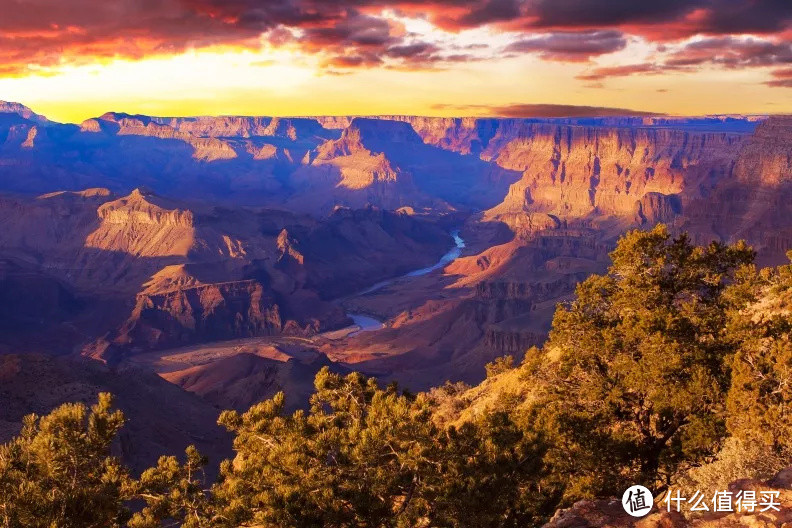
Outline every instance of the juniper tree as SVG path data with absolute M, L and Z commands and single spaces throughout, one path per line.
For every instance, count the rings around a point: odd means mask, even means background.
M 700 458 L 711 452 L 725 433 L 725 395 L 729 386 L 729 363 L 734 347 L 723 334 L 730 302 L 722 293 L 734 280 L 736 271 L 752 262 L 754 252 L 743 243 L 726 245 L 714 242 L 705 247 L 696 247 L 684 234 L 673 238 L 663 225 L 648 232 L 636 231 L 624 235 L 611 255 L 612 263 L 606 274 L 589 277 L 577 287 L 575 301 L 556 310 L 552 330 L 532 383 L 539 383 L 541 395 L 533 417 L 534 426 L 545 431 L 553 445 L 546 460 L 555 467 L 559 485 L 565 489 L 566 501 L 579 497 L 618 495 L 628 483 L 643 484 L 656 491 L 664 487 L 680 464 Z

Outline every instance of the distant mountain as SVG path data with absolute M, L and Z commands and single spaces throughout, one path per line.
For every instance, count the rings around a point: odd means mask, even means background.
M 0 101 L 0 114 L 15 114 L 21 118 L 41 125 L 45 125 L 50 123 L 46 117 L 37 114 L 23 104 L 12 102 Z
M 717 116 L 700 118 L 680 118 L 661 116 L 530 118 L 433 118 L 404 116 L 287 118 L 222 116 L 218 117 L 169 118 L 109 113 L 74 126 L 52 123 L 16 103 L 3 103 L 6 114 L 15 118 L 0 125 L 0 190 L 35 193 L 103 186 L 122 194 L 142 185 L 164 194 L 176 194 L 181 197 L 220 200 L 229 204 L 264 205 L 326 215 L 336 205 L 358 207 L 368 204 L 390 209 L 406 206 L 421 209 L 486 209 L 499 205 L 526 165 L 514 160 L 515 153 L 535 161 L 553 162 L 553 152 L 536 152 L 544 135 L 588 134 L 601 129 L 616 130 L 629 142 L 628 134 L 657 135 L 648 142 L 665 142 L 662 130 L 675 130 L 678 136 L 671 142 L 699 141 L 710 133 L 739 137 L 750 133 L 757 123 L 754 117 Z M 663 159 L 647 160 L 649 169 L 653 163 L 671 163 L 674 152 L 657 152 Z M 629 130 L 656 130 L 652 132 L 625 132 Z
M 618 237 L 627 230 L 666 222 L 675 231 L 688 231 L 697 243 L 745 238 L 758 250 L 760 263 L 779 263 L 792 245 L 792 119 L 781 117 L 723 115 L 698 117 L 615 115 L 586 117 L 450 118 L 404 116 L 268 117 L 157 117 L 111 112 L 74 126 L 51 122 L 20 105 L 7 103 L 0 114 L 0 231 L 0 259 L 5 259 L 8 290 L 35 283 L 37 299 L 21 311 L 27 332 L 8 347 L 40 335 L 38 344 L 84 350 L 95 357 L 118 358 L 139 351 L 243 337 L 269 335 L 310 336 L 348 323 L 344 309 L 334 301 L 381 281 L 433 263 L 452 245 L 447 231 L 460 228 L 470 244 L 465 255 L 445 268 L 446 276 L 386 288 L 347 302 L 363 313 L 379 315 L 388 322 L 384 331 L 352 339 L 361 348 L 342 352 L 374 372 L 426 387 L 448 377 L 477 380 L 486 361 L 504 353 L 517 354 L 544 339 L 555 303 L 568 297 L 578 281 L 603 268 Z M 47 331 L 40 331 L 44 320 L 53 321 Z

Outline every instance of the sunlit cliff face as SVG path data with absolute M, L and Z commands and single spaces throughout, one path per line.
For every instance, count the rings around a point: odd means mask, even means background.
M 730 113 L 776 113 L 792 111 L 792 4 L 762 0 L 683 0 L 637 4 L 607 0 L 491 0 L 483 2 L 468 0 L 343 0 L 339 2 L 242 0 L 169 0 L 153 4 L 142 0 L 97 2 L 81 0 L 63 5 L 52 0 L 24 2 L 0 0 L 0 8 L 6 14 L 0 22 L 0 100 L 20 100 L 57 120 L 76 121 L 111 110 L 156 114 L 258 114 L 281 115 L 338 114 L 522 115 L 524 103 L 554 103 L 621 108 L 677 114 Z

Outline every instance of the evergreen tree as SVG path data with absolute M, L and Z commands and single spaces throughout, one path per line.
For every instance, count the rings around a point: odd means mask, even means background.
M 434 424 L 428 398 L 399 394 L 394 387 L 379 389 L 375 380 L 358 374 L 341 377 L 324 368 L 318 375 L 309 413 L 283 414 L 283 393 L 257 405 L 242 415 L 231 411 L 224 412 L 219 421 L 235 434 L 236 459 L 223 465 L 221 481 L 215 492 L 229 527 L 247 523 L 281 527 L 350 527 L 501 526 L 531 517 L 536 504 L 524 502 L 522 494 L 538 470 L 537 445 L 526 441 L 505 413 L 457 428 L 442 429 Z
M 750 273 L 750 279 L 731 289 L 730 293 L 735 299 L 735 307 L 730 314 L 729 333 L 737 349 L 732 366 L 732 380 L 728 400 L 728 427 L 732 435 L 746 442 L 763 444 L 786 456 L 792 455 L 792 360 L 792 265 L 785 265 L 774 269 L 763 269 L 758 273 Z
M 44 417 L 30 415 L 26 417 L 20 435 L 0 448 L 0 525 L 4 528 L 106 528 L 121 526 L 128 518 L 128 513 L 123 502 L 131 497 L 131 482 L 125 469 L 118 460 L 110 454 L 110 445 L 124 421 L 122 412 L 111 410 L 112 398 L 104 392 L 90 411 L 82 404 L 64 404 Z
M 135 496 L 146 501 L 146 507 L 134 515 L 129 524 L 129 528 L 160 528 L 163 524 L 185 528 L 207 528 L 213 526 L 214 522 L 211 497 L 205 487 L 203 468 L 209 462 L 193 445 L 186 449 L 186 461 L 181 465 L 174 456 L 163 456 L 158 461 L 157 466 L 144 471 L 135 487 Z
M 723 336 L 729 302 L 723 291 L 733 281 L 737 270 L 753 261 L 753 253 L 745 244 L 725 245 L 714 242 L 706 247 L 695 247 L 685 235 L 673 238 L 662 225 L 648 232 L 634 231 L 624 236 L 611 256 L 613 261 L 606 275 L 590 277 L 577 287 L 575 301 L 556 310 L 551 333 L 531 383 L 539 383 L 541 396 L 532 418 L 534 426 L 544 431 L 553 446 L 546 460 L 552 464 L 567 501 L 581 497 L 618 495 L 629 484 L 641 483 L 656 491 L 664 488 L 681 463 L 697 460 L 711 452 L 725 433 L 725 395 L 729 385 L 729 361 L 734 346 Z

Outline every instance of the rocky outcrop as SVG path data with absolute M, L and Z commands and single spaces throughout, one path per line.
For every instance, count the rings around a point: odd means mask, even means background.
M 789 220 L 792 216 L 792 117 L 770 117 L 758 126 L 754 134 L 747 138 L 737 154 L 732 177 L 721 180 L 707 196 L 697 200 L 685 211 L 680 228 L 690 231 L 699 243 L 713 238 L 730 241 L 745 239 L 758 250 L 760 262 L 777 263 L 784 261 L 784 255 L 792 246 L 792 227 Z
M 196 246 L 197 236 L 194 212 L 161 198 L 146 190 L 136 189 L 127 196 L 102 204 L 97 210 L 97 215 L 100 222 L 97 228 L 85 238 L 85 247 L 131 255 L 137 257 L 185 257 Z
M 126 354 L 146 350 L 169 348 L 199 342 L 218 341 L 246 337 L 281 335 L 308 336 L 347 324 L 348 320 L 340 307 L 321 302 L 309 292 L 295 293 L 295 299 L 281 299 L 279 294 L 265 284 L 255 280 L 241 280 L 220 283 L 196 284 L 184 284 L 167 291 L 155 291 L 150 287 L 137 296 L 136 305 L 127 321 L 106 340 L 110 346 L 88 349 L 87 354 L 113 362 Z M 295 310 L 298 297 L 304 297 L 302 310 Z
M 285 324 L 274 296 L 259 283 L 251 280 L 216 284 L 208 284 L 159 293 L 146 293 L 139 295 L 131 317 L 120 330 L 119 336 L 114 339 L 114 344 L 147 349 L 181 345 L 202 340 L 209 341 L 281 333 Z
M 5 141 L 6 148 L 18 148 L 22 150 L 27 150 L 44 145 L 48 142 L 46 128 L 39 126 L 23 124 L 11 126 L 8 131 Z
M 336 137 L 334 133 L 328 131 L 317 119 L 305 118 L 257 117 L 223 116 L 203 116 L 201 117 L 162 118 L 152 118 L 156 123 L 165 126 L 194 137 L 231 138 L 280 137 L 296 140 L 311 138 L 312 136 L 328 138 Z
M 484 300 L 508 299 L 523 300 L 530 300 L 536 303 L 557 297 L 565 292 L 582 277 L 574 275 L 561 276 L 548 281 L 527 281 L 487 280 L 480 282 L 476 285 L 475 294 L 477 299 Z
M 492 326 L 486 329 L 484 340 L 484 346 L 496 356 L 511 355 L 520 359 L 530 347 L 542 345 L 546 337 L 546 332 L 536 332 L 528 330 L 505 330 L 496 326 Z
M 653 225 L 659 223 L 672 223 L 681 213 L 681 203 L 678 195 L 669 195 L 656 192 L 650 192 L 645 194 L 636 203 L 636 207 L 637 221 L 642 224 Z
M 687 193 L 697 197 L 701 184 L 711 184 L 710 179 L 727 177 L 744 136 L 730 133 L 696 133 L 679 130 L 646 128 L 626 129 L 593 128 L 547 124 L 524 125 L 513 139 L 500 141 L 497 149 L 493 146 L 488 153 L 501 167 L 523 171 L 522 179 L 512 187 L 505 201 L 495 209 L 500 213 L 524 211 L 545 212 L 567 218 L 577 218 L 592 214 L 623 216 L 634 216 L 636 203 L 649 193 L 671 195 Z
M 483 347 L 493 356 L 511 355 L 520 359 L 531 346 L 540 345 L 544 342 L 549 328 L 549 316 L 553 301 L 569 294 L 574 288 L 575 284 L 586 276 L 586 272 L 577 272 L 572 268 L 563 269 L 557 266 L 553 274 L 534 272 L 539 278 L 532 281 L 527 277 L 521 281 L 515 280 L 484 280 L 476 284 L 474 298 L 478 302 L 477 320 L 484 329 Z M 559 263 L 557 259 L 550 262 Z
M 19 103 L 13 102 L 0 101 L 0 114 L 14 114 L 24 119 L 39 124 L 44 125 L 50 122 L 45 117 L 35 113 L 28 107 Z
M 286 229 L 283 229 L 278 236 L 276 241 L 279 253 L 278 260 L 278 264 L 288 265 L 292 263 L 302 267 L 305 263 L 305 258 L 295 247 L 297 243 L 290 235 Z
M 98 208 L 97 213 L 102 221 L 112 224 L 137 224 L 191 228 L 194 228 L 194 214 L 188 210 L 180 210 L 174 205 L 172 209 L 163 200 L 156 197 L 153 192 L 144 189 L 136 188 L 128 196 L 104 204 Z
M 559 510 L 543 528 L 586 528 L 591 527 L 634 528 L 721 528 L 744 527 L 788 527 L 792 521 L 792 482 L 790 475 L 792 468 L 788 468 L 766 482 L 747 479 L 739 480 L 730 484 L 728 490 L 735 496 L 741 491 L 751 490 L 755 492 L 757 499 L 761 499 L 763 490 L 778 494 L 774 501 L 778 505 L 773 508 L 755 507 L 753 511 L 714 512 L 712 502 L 706 507 L 710 510 L 705 513 L 684 513 L 668 510 L 658 497 L 655 501 L 654 507 L 648 515 L 642 518 L 632 517 L 625 512 L 621 504 L 621 500 L 616 498 L 595 501 L 585 500 L 577 502 L 570 508 Z M 714 489 L 705 493 L 714 493 Z
M 764 186 L 775 186 L 792 181 L 792 117 L 788 116 L 771 117 L 757 126 L 755 132 L 745 144 L 736 162 L 734 172 L 736 178 L 740 183 L 757 184 Z
M 378 183 L 398 182 L 401 178 L 401 170 L 393 168 L 390 162 L 382 152 L 374 152 L 365 146 L 361 135 L 366 133 L 359 128 L 362 121 L 355 120 L 351 126 L 344 130 L 340 139 L 328 142 L 320 146 L 312 157 L 311 164 L 316 165 L 330 164 L 339 168 L 341 179 L 336 186 L 352 189 L 362 189 Z M 397 136 L 393 141 L 399 141 Z

